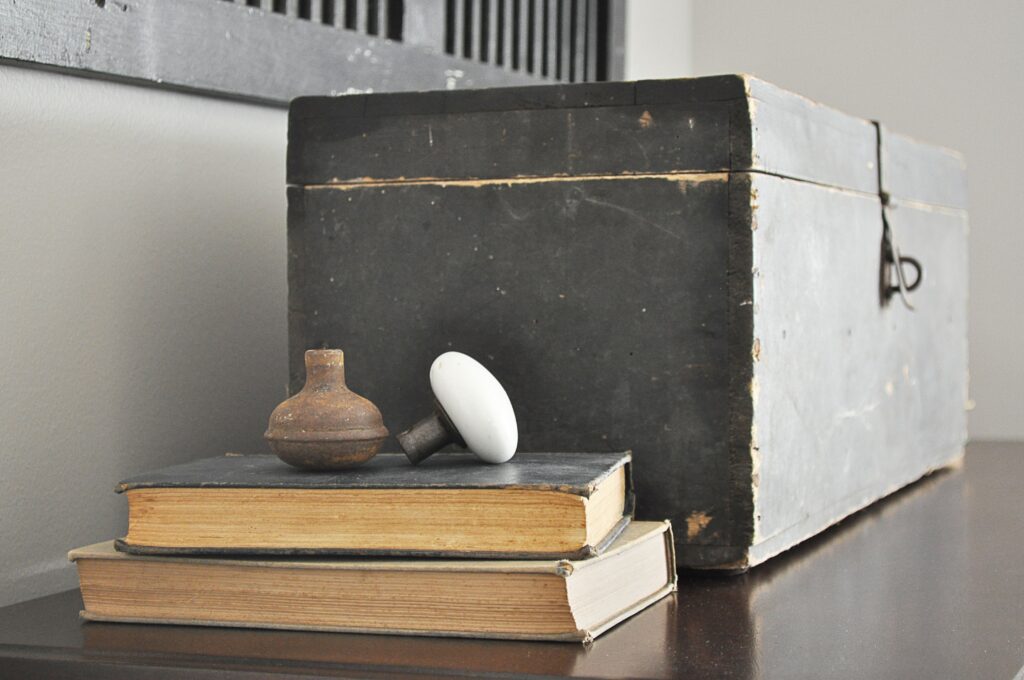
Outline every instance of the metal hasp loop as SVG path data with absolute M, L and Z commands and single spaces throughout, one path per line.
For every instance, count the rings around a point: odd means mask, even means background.
M 889 220 L 889 214 L 891 201 L 889 193 L 885 189 L 882 167 L 883 150 L 882 143 L 882 125 L 875 120 L 877 147 L 877 163 L 878 181 L 883 227 L 880 263 L 879 288 L 880 302 L 883 307 L 887 306 L 892 296 L 898 293 L 904 305 L 911 311 L 915 309 L 910 299 L 910 293 L 918 288 L 923 279 L 923 268 L 920 262 L 914 257 L 903 255 L 895 242 Z M 913 267 L 915 275 L 913 281 L 908 283 L 905 266 Z
M 893 241 L 888 221 L 884 219 L 880 273 L 880 295 L 882 306 L 887 305 L 892 296 L 898 293 L 905 306 L 910 310 L 915 309 L 910 299 L 909 293 L 913 291 L 920 285 L 923 275 L 923 269 L 919 261 L 914 257 L 902 255 Z M 908 284 L 904 265 L 912 266 L 915 275 L 913 281 Z

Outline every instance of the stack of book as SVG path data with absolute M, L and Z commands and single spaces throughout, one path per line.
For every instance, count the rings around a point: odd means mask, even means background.
M 672 532 L 668 522 L 634 522 L 630 454 L 521 454 L 505 465 L 483 465 L 472 455 L 439 454 L 414 469 L 401 454 L 381 454 L 362 467 L 339 473 L 313 473 L 291 468 L 272 456 L 229 455 L 175 466 L 124 481 L 117 488 L 129 498 L 129 528 L 125 538 L 75 549 L 68 556 L 77 564 L 87 620 L 530 639 L 589 640 L 676 589 Z

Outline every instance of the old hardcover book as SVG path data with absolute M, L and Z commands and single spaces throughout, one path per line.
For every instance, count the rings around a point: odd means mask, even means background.
M 115 544 L 119 550 L 139 554 L 331 554 L 581 558 L 598 554 L 628 523 L 634 510 L 630 453 L 522 453 L 504 465 L 483 465 L 471 454 L 440 454 L 413 468 L 403 454 L 381 454 L 357 469 L 331 474 L 298 470 L 269 455 L 226 455 L 178 465 L 120 482 L 117 489 L 129 499 L 129 534 Z
M 85 609 L 81 615 L 90 620 L 429 635 L 588 641 L 675 589 L 676 579 L 670 524 L 666 522 L 637 522 L 628 527 L 604 555 L 580 561 L 359 559 L 161 557 L 129 555 L 114 549 L 112 540 L 71 551 L 68 558 L 77 563 Z

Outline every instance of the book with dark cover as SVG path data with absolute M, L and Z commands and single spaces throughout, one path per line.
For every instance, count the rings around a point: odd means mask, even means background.
M 439 560 L 433 559 L 253 557 L 249 558 L 129 555 L 115 551 L 110 541 L 70 551 L 69 558 L 77 563 L 85 608 L 81 615 L 88 620 L 441 636 L 588 641 L 675 590 L 676 578 L 671 528 L 668 522 L 633 522 L 603 555 L 583 560 Z
M 177 465 L 124 480 L 116 488 L 129 498 L 129 533 L 115 543 L 118 550 L 138 554 L 216 554 L 469 556 L 503 558 L 583 558 L 599 554 L 629 523 L 634 509 L 630 453 L 521 453 L 504 465 L 483 464 L 472 454 L 439 454 L 413 468 L 402 454 L 381 454 L 359 468 L 337 473 L 309 472 L 290 467 L 272 455 L 228 455 Z

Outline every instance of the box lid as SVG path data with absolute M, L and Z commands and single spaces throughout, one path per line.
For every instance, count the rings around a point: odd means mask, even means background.
M 569 84 L 473 90 L 373 94 L 298 98 L 290 104 L 288 182 L 294 185 L 318 185 L 411 182 L 537 181 L 543 178 L 736 172 L 762 172 L 864 193 L 879 194 L 879 131 L 875 124 L 812 101 L 746 74 L 652 81 Z M 962 157 L 950 151 L 887 134 L 891 144 L 882 154 L 893 167 L 885 176 L 907 200 L 966 207 Z M 947 189 L 936 194 L 934 180 L 918 181 L 920 174 L 940 174 Z
M 623 83 L 588 83 L 471 90 L 300 97 L 292 101 L 289 123 L 288 182 L 296 185 L 428 181 L 536 180 L 546 178 L 732 172 L 761 172 L 879 195 L 879 157 L 891 167 L 882 175 L 898 198 L 962 209 L 967 205 L 963 158 L 953 152 L 887 133 L 881 143 L 877 124 L 846 114 L 748 75 L 730 75 Z

